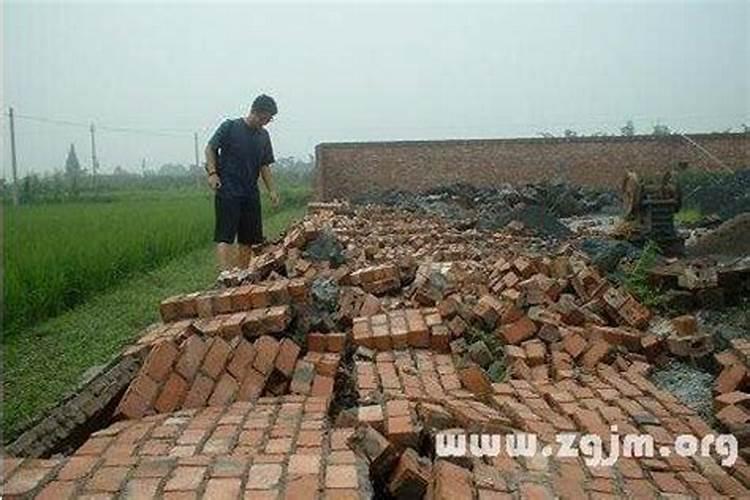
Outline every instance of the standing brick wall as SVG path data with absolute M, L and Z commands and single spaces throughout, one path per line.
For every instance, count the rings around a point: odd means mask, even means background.
M 536 182 L 544 180 L 565 180 L 572 183 L 596 187 L 618 188 L 626 168 L 644 174 L 661 172 L 687 162 L 688 166 L 716 170 L 722 167 L 681 136 L 634 136 L 629 137 L 507 139 L 341 143 L 321 143 L 316 148 L 315 192 L 318 199 L 349 198 L 370 190 L 398 189 L 412 191 L 458 182 L 481 185 Z M 689 137 L 717 157 L 732 170 L 750 166 L 750 134 L 736 133 L 694 134 Z

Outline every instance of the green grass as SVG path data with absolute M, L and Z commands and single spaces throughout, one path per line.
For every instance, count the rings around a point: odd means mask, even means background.
M 134 199 L 98 202 L 47 204 L 5 208 L 4 267 L 4 328 L 7 336 L 13 336 L 22 327 L 56 315 L 120 281 L 135 271 L 153 269 L 175 257 L 207 244 L 211 241 L 213 211 L 210 195 L 196 191 L 192 196 L 173 196 L 162 192 L 162 199 Z
M 696 208 L 684 208 L 675 214 L 675 221 L 680 224 L 686 225 L 693 224 L 700 222 L 703 216 L 700 210 Z
M 3 351 L 4 375 L 2 424 L 4 442 L 12 440 L 26 424 L 52 406 L 79 383 L 84 373 L 91 367 L 107 363 L 138 336 L 144 327 L 158 320 L 158 305 L 161 299 L 173 294 L 203 289 L 212 284 L 217 276 L 213 244 L 203 244 L 197 249 L 150 272 L 138 272 L 127 281 L 56 317 L 23 330 L 18 334 L 6 339 Z M 264 222 L 267 237 L 272 238 L 284 230 L 293 220 L 302 216 L 305 206 L 289 197 L 285 205 L 290 205 L 268 215 Z
M 660 251 L 658 246 L 654 241 L 649 241 L 645 246 L 639 258 L 630 268 L 626 270 L 622 280 L 624 287 L 646 306 L 654 308 L 658 308 L 662 307 L 664 302 L 662 292 L 650 284 L 649 279 L 649 272 L 657 262 Z
M 213 195 L 207 190 L 192 187 L 157 191 L 123 191 L 106 193 L 97 201 L 40 204 L 16 207 L 5 206 L 3 251 L 4 279 L 3 297 L 4 303 L 3 327 L 6 338 L 14 336 L 25 327 L 55 316 L 119 282 L 137 272 L 154 269 L 177 257 L 209 244 L 212 238 L 214 214 Z M 309 187 L 302 185 L 292 185 L 281 179 L 278 188 L 283 201 L 279 210 L 304 204 L 309 196 Z M 267 201 L 264 193 L 264 214 L 275 213 Z

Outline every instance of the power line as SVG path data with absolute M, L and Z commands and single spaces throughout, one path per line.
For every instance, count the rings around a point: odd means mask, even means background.
M 106 125 L 98 125 L 97 129 L 118 133 L 128 133 L 167 137 L 184 137 L 194 133 L 194 130 L 188 129 L 167 128 L 163 129 L 146 129 L 133 127 L 129 127 Z M 13 118 L 63 126 L 89 128 L 91 124 L 82 122 L 21 114 L 15 114 Z M 7 117 L 8 112 L 2 114 Z M 204 127 L 198 130 L 203 130 L 207 127 Z

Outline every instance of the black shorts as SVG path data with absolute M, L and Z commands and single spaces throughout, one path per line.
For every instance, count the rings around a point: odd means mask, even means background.
M 263 243 L 263 236 L 260 197 L 239 198 L 222 197 L 215 195 L 215 226 L 214 241 L 218 243 L 234 243 L 236 238 L 237 243 L 248 245 Z

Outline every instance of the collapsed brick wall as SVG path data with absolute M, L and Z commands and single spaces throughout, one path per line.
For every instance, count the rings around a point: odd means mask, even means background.
M 416 191 L 457 182 L 463 182 L 479 186 L 503 183 L 527 183 L 553 179 L 568 181 L 575 184 L 596 187 L 619 188 L 625 169 L 633 169 L 643 174 L 660 172 L 683 165 L 714 170 L 721 168 L 715 161 L 681 136 L 635 136 L 627 137 L 546 138 L 342 143 L 323 143 L 316 146 L 316 168 L 315 191 L 317 199 L 350 198 L 372 189 L 384 190 L 393 189 Z M 750 135 L 739 133 L 695 134 L 689 136 L 732 170 L 750 166 Z

